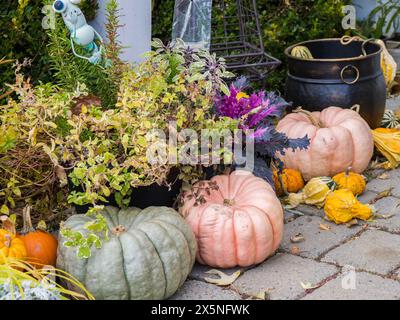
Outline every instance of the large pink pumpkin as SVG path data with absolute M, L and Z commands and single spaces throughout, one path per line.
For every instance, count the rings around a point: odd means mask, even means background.
M 331 176 L 344 171 L 350 167 L 357 173 L 362 173 L 368 166 L 373 154 L 374 144 L 372 134 L 370 128 L 357 112 L 349 109 L 344 109 L 337 107 L 329 107 L 320 112 L 314 112 L 307 114 L 303 113 L 304 111 L 289 114 L 278 123 L 277 130 L 284 133 L 290 138 L 300 138 L 307 134 L 311 141 L 308 149 L 299 151 L 287 150 L 285 155 L 278 154 L 278 157 L 284 162 L 285 167 L 299 170 L 302 174 L 305 180 L 320 176 Z
M 281 204 L 270 185 L 262 179 L 255 176 L 249 172 L 242 170 L 238 170 L 228 175 L 220 175 L 210 179 L 218 186 L 218 190 L 211 190 L 210 194 L 204 191 L 202 193 L 206 202 L 194 207 L 195 200 L 186 193 L 184 203 L 180 211 L 191 227 L 196 237 L 198 246 L 197 258 L 198 262 L 214 267 L 227 268 L 237 266 L 248 266 L 262 262 L 278 248 L 282 237 L 283 229 L 283 210 Z M 200 186 L 196 184 L 194 190 Z

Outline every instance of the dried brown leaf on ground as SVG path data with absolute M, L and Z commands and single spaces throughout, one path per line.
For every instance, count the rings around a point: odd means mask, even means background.
M 242 270 L 239 270 L 235 272 L 230 275 L 228 275 L 221 271 L 216 269 L 212 269 L 205 272 L 208 274 L 219 276 L 219 278 L 213 278 L 205 277 L 204 280 L 209 283 L 215 284 L 219 286 L 227 286 L 231 285 L 234 281 L 236 281 L 238 277 L 242 274 Z
M 305 239 L 303 235 L 301 234 L 303 233 L 299 233 L 295 235 L 290 238 L 290 241 L 293 243 L 297 243 L 305 241 Z
M 347 227 L 350 228 L 354 226 L 358 225 L 358 221 L 357 219 L 353 219 L 348 222 L 346 224 Z
M 313 285 L 309 282 L 300 282 L 301 285 L 304 290 L 309 290 L 314 289 L 318 287 L 318 285 Z
M 296 246 L 293 246 L 291 249 L 291 254 L 296 255 L 298 255 L 300 252 L 300 248 Z
M 258 293 L 253 296 L 255 298 L 258 300 L 269 300 L 270 298 L 270 292 L 276 288 L 267 288 L 269 289 L 264 289 L 262 290 Z
M 371 204 L 375 203 L 379 200 L 386 197 L 391 196 L 393 187 L 390 187 L 392 188 L 383 191 L 379 193 L 378 194 L 374 199 L 369 202 L 369 204 Z
M 384 180 L 390 179 L 389 178 L 389 177 L 388 173 L 384 172 L 384 173 L 378 176 L 377 179 Z
M 319 229 L 326 231 L 330 231 L 331 229 L 331 227 L 327 225 L 321 223 L 319 226 Z

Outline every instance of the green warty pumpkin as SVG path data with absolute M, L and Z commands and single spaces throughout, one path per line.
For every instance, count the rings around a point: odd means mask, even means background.
M 107 221 L 110 232 L 109 242 L 104 240 L 101 249 L 92 249 L 92 255 L 87 259 L 78 259 L 75 248 L 63 246 L 64 239 L 61 237 L 58 250 L 57 267 L 67 271 L 81 281 L 96 299 L 111 300 L 165 299 L 174 294 L 185 281 L 193 266 L 195 260 L 196 248 L 195 236 L 185 221 L 175 210 L 165 207 L 150 207 L 143 210 L 135 208 L 119 209 L 112 207 L 107 207 L 101 212 Z M 84 225 L 95 219 L 84 215 L 74 215 L 65 222 L 64 227 L 87 234 Z

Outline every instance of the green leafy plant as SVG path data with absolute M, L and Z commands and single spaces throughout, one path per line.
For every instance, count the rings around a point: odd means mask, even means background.
M 67 300 L 71 299 L 82 300 L 94 300 L 94 298 L 76 278 L 64 271 L 51 267 L 35 268 L 24 261 L 13 258 L 7 258 L 3 264 L 0 264 L 0 300 Z M 56 282 L 56 278 L 58 278 L 67 284 L 77 289 L 71 290 L 64 287 Z
M 68 202 L 78 205 L 93 205 L 87 214 L 98 217 L 86 227 L 94 232 L 86 236 L 62 230 L 63 237 L 70 240 L 65 244 L 78 247 L 78 255 L 85 257 L 90 247 L 99 245 L 98 239 L 107 229 L 104 219 L 101 215 L 102 205 L 112 196 L 120 207 L 128 207 L 133 189 L 154 184 L 167 185 L 174 183 L 168 180 L 171 170 L 177 168 L 180 172 L 178 179 L 184 180 L 188 185 L 202 177 L 203 165 L 181 164 L 179 151 L 187 141 L 178 138 L 176 149 L 170 149 L 167 141 L 158 141 L 165 149 L 177 156 L 177 163 L 152 163 L 148 156 L 148 151 L 153 145 L 154 132 L 171 133 L 170 122 L 174 123 L 177 133 L 189 128 L 200 134 L 201 130 L 214 130 L 237 129 L 237 121 L 226 117 L 217 118 L 212 111 L 214 99 L 219 92 L 229 90 L 222 78 L 232 76 L 225 68 L 223 61 L 204 51 L 195 51 L 187 48 L 183 42 L 179 41 L 166 46 L 159 40 L 153 40 L 154 50 L 149 53 L 146 61 L 124 73 L 116 108 L 107 110 L 91 105 L 83 107 L 80 114 L 72 114 L 68 121 L 70 128 L 68 135 L 53 140 L 55 160 L 69 170 L 69 178 L 75 187 L 69 194 Z M 229 157 L 228 151 L 222 148 L 210 152 L 209 156 L 218 158 Z M 192 141 L 195 146 L 200 141 Z
M 15 94 L 15 98 L 10 98 L 7 104 L 0 107 L 0 212 L 7 215 L 12 211 L 20 214 L 27 203 L 33 206 L 34 219 L 56 222 L 58 215 L 65 206 L 65 192 L 61 186 L 65 186 L 66 182 L 65 175 L 62 168 L 53 162 L 51 156 L 51 137 L 56 137 L 60 132 L 61 127 L 57 123 L 70 112 L 70 105 L 77 94 L 60 91 L 56 86 L 49 84 L 34 87 L 21 73 L 21 69 L 29 62 L 25 61 L 24 63 L 17 63 L 15 72 L 16 78 L 15 84 L 7 87 Z
M 377 6 L 371 11 L 366 20 L 361 23 L 360 27 L 362 35 L 369 38 L 381 39 L 384 35 L 389 34 L 392 30 L 396 31 L 399 27 L 400 1 L 396 0 L 377 0 Z
M 65 90 L 73 91 L 77 88 L 78 84 L 85 84 L 89 92 L 99 98 L 104 108 L 112 108 L 115 104 L 117 98 L 118 86 L 118 76 L 120 76 L 123 63 L 118 57 L 121 52 L 121 46 L 118 41 L 118 33 L 119 23 L 118 6 L 116 0 L 110 0 L 107 4 L 106 8 L 108 21 L 106 27 L 108 34 L 109 41 L 105 44 L 106 57 L 110 60 L 111 66 L 107 67 L 100 65 L 95 65 L 83 59 L 76 57 L 72 52 L 69 33 L 60 15 L 56 15 L 55 28 L 47 29 L 48 39 L 48 45 L 50 68 L 54 78 L 55 82 Z M 47 4 L 51 4 L 52 0 L 45 0 Z

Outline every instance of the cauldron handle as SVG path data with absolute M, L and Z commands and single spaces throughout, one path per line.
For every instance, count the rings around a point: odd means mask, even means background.
M 359 80 L 360 74 L 359 69 L 353 65 L 346 65 L 346 66 L 342 68 L 340 75 L 341 80 L 345 83 L 350 85 L 354 84 Z M 344 73 L 347 69 L 351 69 L 350 68 L 356 71 L 356 78 L 352 81 L 348 81 L 344 79 Z

